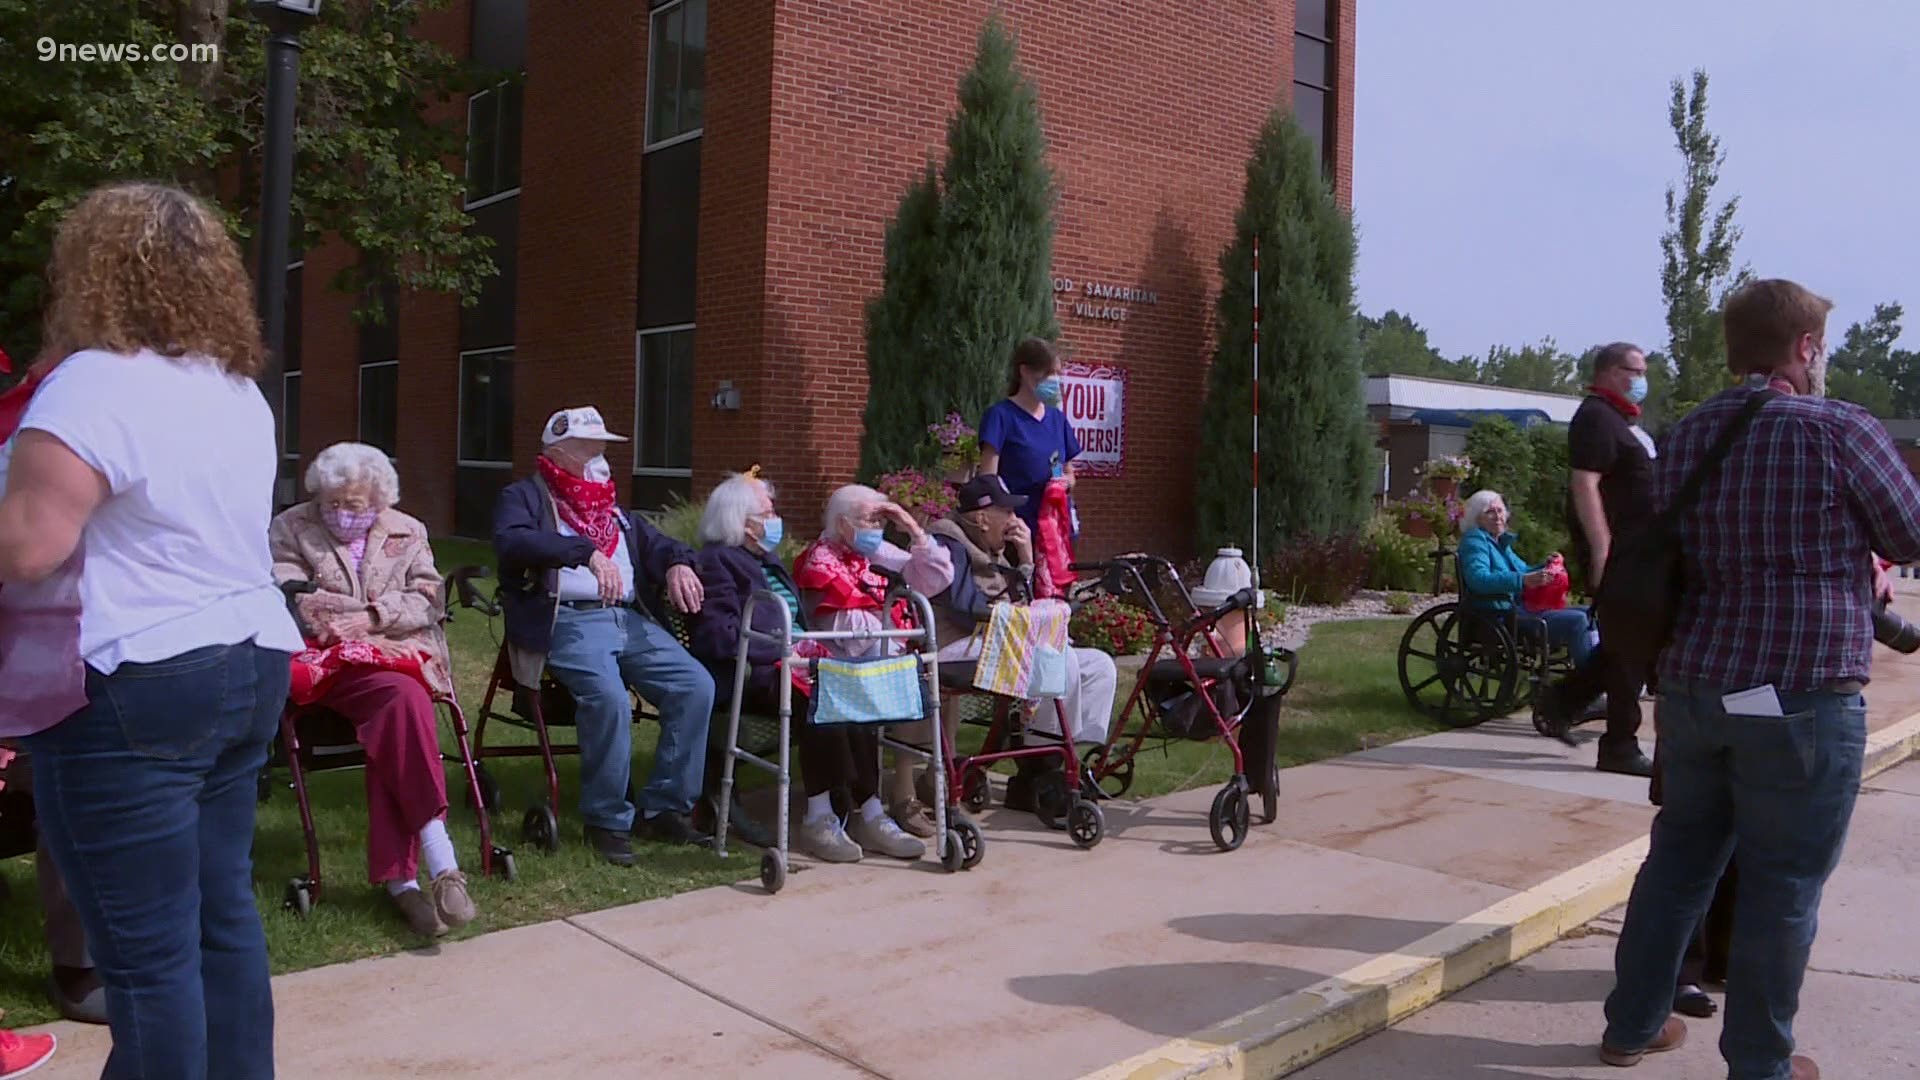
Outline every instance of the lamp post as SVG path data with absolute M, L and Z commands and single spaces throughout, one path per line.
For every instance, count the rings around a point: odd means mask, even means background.
M 249 0 L 250 12 L 267 27 L 265 122 L 263 184 L 259 217 L 259 251 L 257 265 L 257 295 L 268 354 L 262 387 L 275 419 L 277 453 L 282 452 L 285 429 L 283 361 L 285 341 L 286 274 L 291 208 L 291 179 L 300 45 L 299 34 L 317 20 L 321 0 Z

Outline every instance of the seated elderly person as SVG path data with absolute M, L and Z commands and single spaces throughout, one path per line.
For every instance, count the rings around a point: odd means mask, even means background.
M 649 608 L 661 594 L 682 613 L 698 612 L 703 592 L 691 549 L 620 509 L 604 446 L 627 439 L 609 432 L 596 408 L 578 407 L 555 412 L 543 428 L 538 472 L 506 486 L 495 505 L 494 529 L 509 650 L 517 682 L 535 686 L 542 664 L 573 697 L 580 752 L 580 809 L 588 842 L 599 857 L 617 866 L 633 865 L 630 837 L 635 828 L 661 841 L 700 845 L 712 840 L 692 823 L 691 812 L 703 789 L 703 761 L 714 691 L 711 675 L 685 651 Z M 629 686 L 658 708 L 661 719 L 654 768 L 636 807 L 629 800 L 632 709 Z
M 1585 607 L 1572 607 L 1542 611 L 1529 610 L 1520 599 L 1524 589 L 1546 584 L 1552 577 L 1545 564 L 1529 565 L 1515 550 L 1516 535 L 1508 531 L 1509 512 L 1500 493 L 1482 489 L 1467 500 L 1462 520 L 1467 524 L 1457 548 L 1463 599 L 1479 612 L 1502 616 L 1516 608 L 1522 624 L 1544 624 L 1549 645 L 1565 648 L 1575 669 L 1585 667 L 1591 650 L 1591 619 Z
M 382 450 L 362 444 L 341 442 L 317 454 L 304 479 L 312 500 L 290 508 L 272 520 L 269 533 L 275 580 L 311 582 L 317 589 L 298 598 L 296 607 L 312 648 L 324 650 L 305 697 L 351 722 L 364 752 L 369 828 L 369 880 L 384 886 L 410 927 L 423 936 L 437 936 L 472 921 L 476 913 L 444 822 L 448 803 L 434 697 L 453 694 L 448 646 L 442 630 L 442 584 L 423 524 L 393 508 L 399 493 L 397 475 Z M 425 861 L 431 897 L 424 895 L 417 879 L 419 858 Z M 332 648 L 357 642 L 370 650 Z
M 755 590 L 766 590 L 781 598 L 789 609 L 796 632 L 809 627 L 799 602 L 800 590 L 776 556 L 785 530 L 773 504 L 773 488 L 755 475 L 730 475 L 708 497 L 700 528 L 701 547 L 696 563 L 705 591 L 705 604 L 691 622 L 691 652 L 713 672 L 717 695 L 724 704 L 732 693 L 741 623 Z M 878 737 L 874 729 L 849 725 L 817 726 L 806 723 L 806 692 L 796 685 L 792 703 L 802 782 L 808 805 L 795 835 L 798 848 L 825 862 L 856 862 L 869 852 L 905 859 L 920 858 L 925 844 L 900 830 L 879 800 Z M 779 648 L 756 640 L 749 645 L 750 669 L 743 695 L 742 709 L 770 715 L 778 712 Z M 777 635 L 780 624 L 777 609 L 763 604 L 755 613 L 754 630 Z M 837 793 L 851 812 L 844 822 L 833 801 Z
M 988 474 L 971 479 L 958 490 L 956 507 L 948 517 L 932 523 L 929 532 L 948 550 L 956 569 L 950 586 L 934 597 L 941 659 L 970 660 L 979 657 L 983 642 L 976 631 L 994 603 L 1014 598 L 1013 583 L 1032 581 L 1033 543 L 1029 526 L 1015 514 L 1027 497 L 1009 492 L 1000 476 Z M 1118 681 L 1113 658 L 1097 649 L 1070 648 L 1067 652 L 1067 693 L 1060 703 L 1072 723 L 1076 743 L 1103 744 L 1107 738 Z M 1033 809 L 1033 787 L 1041 772 L 1059 766 L 1057 759 L 1019 759 L 1017 775 L 1009 782 L 1005 804 L 1014 809 Z M 1041 702 L 1032 712 L 1031 727 L 1058 737 L 1061 733 L 1056 706 Z
M 821 536 L 804 550 L 796 562 L 794 578 L 800 590 L 800 609 L 810 629 L 835 631 L 905 629 L 911 625 L 904 602 L 886 608 L 883 601 L 890 584 L 877 570 L 900 574 L 907 586 L 929 597 L 947 588 L 954 572 L 948 552 L 928 535 L 910 513 L 870 487 L 850 485 L 837 489 L 828 499 Z M 902 829 L 922 839 L 934 835 L 934 818 L 916 794 L 911 758 L 896 754 L 887 811 Z M 836 641 L 834 650 L 837 655 L 856 657 L 898 654 L 905 646 L 899 641 Z M 885 525 L 891 520 L 911 541 L 905 551 L 885 539 Z M 903 742 L 927 736 L 925 725 L 915 724 L 896 729 Z

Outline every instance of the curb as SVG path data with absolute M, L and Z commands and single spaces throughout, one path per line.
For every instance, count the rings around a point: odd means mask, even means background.
M 1506 899 L 1411 944 L 1226 1021 L 1086 1075 L 1083 1080 L 1249 1080 L 1280 1077 L 1389 1026 L 1480 979 L 1547 946 L 1626 901 L 1649 843 L 1644 837 Z M 1920 712 L 1869 735 L 1863 770 L 1863 782 L 1920 754 Z

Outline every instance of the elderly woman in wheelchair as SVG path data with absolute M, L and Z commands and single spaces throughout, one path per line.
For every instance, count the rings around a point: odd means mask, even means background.
M 1532 634 L 1537 641 L 1542 634 L 1549 649 L 1564 649 L 1573 668 L 1584 667 L 1591 652 L 1591 620 L 1587 609 L 1578 606 L 1536 611 L 1525 604 L 1522 595 L 1526 590 L 1550 584 L 1555 577 L 1549 566 L 1557 555 L 1537 565 L 1527 563 L 1515 550 L 1516 535 L 1508 530 L 1509 511 L 1500 492 L 1482 489 L 1467 500 L 1463 520 L 1468 524 L 1457 547 L 1462 600 L 1472 611 L 1499 619 L 1513 616 L 1523 638 Z
M 366 444 L 340 443 L 320 452 L 304 479 L 312 498 L 278 515 L 270 526 L 270 543 L 277 582 L 310 582 L 314 589 L 299 596 L 295 606 L 312 648 L 322 650 L 309 679 L 296 678 L 295 704 L 327 709 L 349 721 L 364 752 L 369 825 L 368 860 L 370 881 L 384 886 L 409 927 L 422 936 L 436 936 L 471 922 L 477 913 L 444 823 L 448 800 L 439 744 L 435 700 L 453 694 L 448 648 L 441 626 L 442 584 L 423 523 L 392 508 L 399 496 L 397 475 L 383 452 Z M 419 860 L 426 862 L 428 889 L 424 894 L 417 876 Z
M 798 586 L 777 555 L 785 528 L 773 504 L 773 488 L 756 473 L 728 477 L 709 496 L 698 532 L 702 543 L 695 564 L 705 591 L 705 604 L 690 620 L 690 652 L 713 672 L 717 707 L 726 707 L 731 696 L 742 620 L 755 591 L 769 591 L 787 604 L 796 632 L 810 628 Z M 796 836 L 797 847 L 824 862 L 856 862 L 869 852 L 904 859 L 918 859 L 925 845 L 902 830 L 888 815 L 879 797 L 878 734 L 872 727 L 800 725 L 796 737 L 807 807 Z M 742 710 L 771 716 L 778 712 L 778 647 L 756 640 L 749 644 L 750 671 L 743 693 Z M 754 630 L 778 636 L 778 610 L 762 605 L 755 615 Z M 845 809 L 833 804 L 838 794 Z

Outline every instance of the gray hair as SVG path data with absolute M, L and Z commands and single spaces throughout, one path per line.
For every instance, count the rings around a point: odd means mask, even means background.
M 1481 519 L 1493 503 L 1498 502 L 1504 505 L 1505 501 L 1501 493 L 1490 489 L 1482 489 L 1471 495 L 1466 501 L 1463 513 L 1464 520 L 1470 527 L 1482 528 Z
M 343 442 L 331 445 L 317 454 L 305 474 L 304 482 L 307 490 L 314 495 L 347 487 L 365 484 L 369 488 L 372 501 L 382 509 L 393 507 L 399 500 L 399 479 L 387 455 L 377 447 L 355 442 Z
M 864 506 L 874 503 L 884 503 L 888 500 L 882 493 L 866 485 L 853 484 L 840 487 L 829 497 L 823 517 L 823 538 L 836 539 L 836 526 L 841 522 L 856 515 Z
M 758 511 L 762 494 L 769 502 L 775 497 L 771 483 L 745 474 L 730 474 L 709 494 L 697 531 L 698 540 L 703 544 L 716 543 L 728 546 L 741 546 L 746 540 L 746 522 Z

